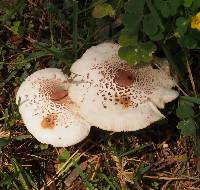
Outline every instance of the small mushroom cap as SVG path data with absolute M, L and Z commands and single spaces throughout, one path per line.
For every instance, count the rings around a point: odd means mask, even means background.
M 89 134 L 90 128 L 90 124 L 87 122 L 79 115 L 77 106 L 74 104 L 68 96 L 68 85 L 67 77 L 63 74 L 61 70 L 54 68 L 48 68 L 37 71 L 28 77 L 26 79 L 21 85 L 17 93 L 16 98 L 16 102 L 19 107 L 19 111 L 26 126 L 30 133 L 39 141 L 43 143 L 50 144 L 56 147 L 64 147 L 68 146 L 73 145 L 81 141 Z
M 69 95 L 74 102 L 80 107 L 80 114 L 89 122 L 93 125 L 105 130 L 114 131 L 133 131 L 147 127 L 148 125 L 165 117 L 157 108 L 164 108 L 165 103 L 172 101 L 179 95 L 177 91 L 170 89 L 176 84 L 170 75 L 169 64 L 166 64 L 166 60 L 160 59 L 159 62 L 162 61 L 164 65 L 159 69 L 153 68 L 151 64 L 143 64 L 130 68 L 127 63 L 119 58 L 118 51 L 120 47 L 118 44 L 110 43 L 104 43 L 92 47 L 85 52 L 81 58 L 72 65 L 70 78 L 73 80 L 69 88 Z M 164 71 L 161 70 L 163 66 Z

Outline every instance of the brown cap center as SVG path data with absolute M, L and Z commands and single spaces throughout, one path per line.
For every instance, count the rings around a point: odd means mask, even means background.
M 60 87 L 55 87 L 51 92 L 50 97 L 52 101 L 59 103 L 63 103 L 63 100 L 68 96 L 68 92 Z
M 135 80 L 135 75 L 129 71 L 124 70 L 120 69 L 116 72 L 116 74 L 114 78 L 114 82 L 118 84 L 120 86 L 125 87 L 133 84 Z

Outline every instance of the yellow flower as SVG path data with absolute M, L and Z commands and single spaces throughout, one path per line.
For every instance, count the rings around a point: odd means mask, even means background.
M 196 29 L 198 29 L 200 32 L 200 12 L 198 12 L 193 18 L 192 16 L 191 27 L 191 28 Z

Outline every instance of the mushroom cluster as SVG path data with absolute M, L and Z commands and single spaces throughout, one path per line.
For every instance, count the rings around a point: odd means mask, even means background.
M 120 59 L 118 55 L 119 45 L 112 43 L 103 43 L 89 48 L 80 59 L 74 62 L 70 70 L 71 72 L 69 76 L 65 76 L 59 69 L 51 68 L 41 70 L 34 73 L 25 80 L 20 87 L 16 99 L 21 115 L 28 130 L 41 142 L 51 144 L 54 146 L 69 146 L 77 143 L 84 139 L 88 134 L 90 130 L 90 126 L 96 126 L 102 129 L 112 131 L 135 131 L 146 127 L 152 123 L 165 117 L 157 108 L 164 108 L 165 104 L 173 100 L 178 96 L 178 92 L 172 89 L 175 85 L 175 81 L 171 75 L 168 62 L 164 59 L 156 58 L 150 64 L 140 64 L 131 68 L 125 61 Z M 156 62 L 158 69 L 152 66 Z

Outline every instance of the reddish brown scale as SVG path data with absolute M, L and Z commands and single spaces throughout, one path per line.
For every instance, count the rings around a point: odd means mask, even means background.
M 126 96 L 119 96 L 119 99 L 118 99 L 121 105 L 125 108 L 130 107 L 128 106 L 132 105 L 132 101 L 129 100 L 131 99 Z
M 57 116 L 54 114 L 50 114 L 45 117 L 43 119 L 41 123 L 41 127 L 45 128 L 52 129 L 55 127 L 55 123 Z

